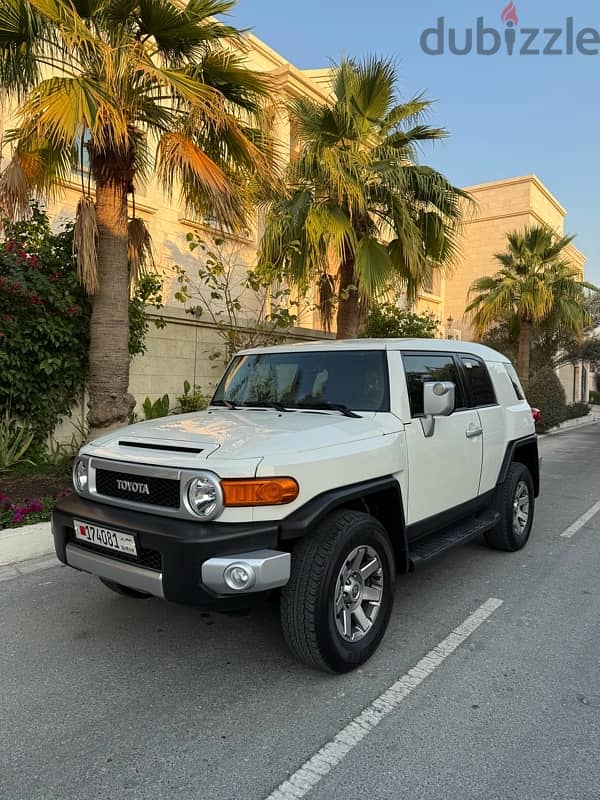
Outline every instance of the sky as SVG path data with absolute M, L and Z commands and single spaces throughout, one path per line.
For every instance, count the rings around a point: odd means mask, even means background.
M 583 55 L 577 49 L 577 34 L 586 27 L 600 31 L 600 7 L 597 0 L 514 0 L 518 22 L 514 28 L 517 42 L 512 56 L 506 55 L 504 37 L 501 51 L 494 55 L 454 55 L 448 51 L 449 28 L 453 28 L 458 49 L 465 43 L 465 28 L 476 29 L 478 16 L 504 36 L 506 28 L 500 17 L 509 0 L 417 0 L 411 4 L 395 0 L 344 0 L 240 0 L 232 13 L 232 22 L 248 29 L 301 69 L 328 66 L 343 55 L 360 56 L 375 54 L 393 58 L 398 64 L 400 97 L 406 99 L 424 90 L 435 103 L 429 123 L 448 128 L 451 137 L 422 152 L 422 160 L 443 172 L 454 183 L 461 186 L 535 173 L 568 211 L 564 230 L 576 235 L 575 244 L 587 256 L 586 279 L 600 285 L 600 55 Z M 420 49 L 421 32 L 437 25 L 439 17 L 444 17 L 444 53 L 430 56 Z M 563 54 L 522 55 L 518 51 L 529 35 L 521 29 L 541 29 L 529 49 L 563 49 Z M 572 17 L 574 54 L 567 54 L 567 17 Z M 584 48 L 594 49 L 595 33 L 582 33 L 580 42 Z M 553 45 L 549 40 L 556 34 L 544 33 L 544 29 L 562 29 Z M 493 45 L 493 33 L 484 38 L 485 47 Z M 595 46 L 600 52 L 600 32 Z M 427 40 L 433 48 L 436 36 Z

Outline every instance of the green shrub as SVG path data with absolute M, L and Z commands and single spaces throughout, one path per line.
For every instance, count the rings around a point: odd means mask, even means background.
M 32 449 L 35 457 L 41 457 L 48 436 L 63 417 L 69 415 L 86 384 L 88 372 L 89 324 L 91 305 L 79 283 L 73 253 L 73 224 L 68 222 L 57 232 L 51 231 L 49 218 L 36 204 L 32 204 L 30 218 L 24 222 L 3 223 L 3 240 L 0 244 L 0 418 L 8 414 L 24 421 L 34 434 Z M 130 355 L 145 352 L 145 338 L 150 324 L 145 313 L 146 304 L 160 309 L 162 282 L 156 275 L 142 276 L 130 303 Z M 165 326 L 164 320 L 152 320 L 159 327 Z
M 144 354 L 147 350 L 146 339 L 150 326 L 154 325 L 157 329 L 163 329 L 167 323 L 161 316 L 150 320 L 146 314 L 146 306 L 151 306 L 158 310 L 163 307 L 162 298 L 163 281 L 159 276 L 153 273 L 148 273 L 140 276 L 136 289 L 129 303 L 129 352 L 131 356 Z
M 144 401 L 142 407 L 144 412 L 145 420 L 150 420 L 160 418 L 168 415 L 170 408 L 170 400 L 167 393 L 153 402 L 148 396 Z
M 69 414 L 86 381 L 88 370 L 89 321 L 90 305 L 77 279 L 72 247 L 72 224 L 52 233 L 47 215 L 34 205 L 28 221 L 4 225 L 4 240 L 0 246 L 0 417 L 9 414 L 25 421 L 35 435 L 34 450 L 40 455 L 46 438 L 62 416 Z
M 27 458 L 27 454 L 31 447 L 34 437 L 34 433 L 26 427 L 20 425 L 16 419 L 9 417 L 7 413 L 4 418 L 0 420 L 0 472 L 10 469 L 18 464 L 23 463 L 33 464 L 34 462 Z
M 399 308 L 392 303 L 385 303 L 371 309 L 368 315 L 360 337 L 373 338 L 435 338 L 439 329 L 439 322 L 431 312 L 420 314 Z
M 574 419 L 587 416 L 590 412 L 590 407 L 588 403 L 582 402 L 578 402 L 571 404 L 567 405 L 565 415 L 565 419 Z
M 202 393 L 198 386 L 194 386 L 193 391 L 190 383 L 186 380 L 184 383 L 184 392 L 176 398 L 179 404 L 178 412 L 183 413 L 195 412 L 203 410 L 207 408 L 209 400 L 207 396 Z
M 527 389 L 527 399 L 532 407 L 537 407 L 541 413 L 541 428 L 546 430 L 559 424 L 565 420 L 567 406 L 564 388 L 552 367 L 548 366 L 538 371 L 531 380 Z
M 595 404 L 600 404 L 600 391 L 590 391 L 589 395 L 589 399 L 590 403 Z

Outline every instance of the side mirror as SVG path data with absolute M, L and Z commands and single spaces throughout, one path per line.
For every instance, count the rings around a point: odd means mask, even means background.
M 455 384 L 452 382 L 433 381 L 423 383 L 423 403 L 425 416 L 421 419 L 424 435 L 429 438 L 434 434 L 436 416 L 449 416 L 455 411 Z

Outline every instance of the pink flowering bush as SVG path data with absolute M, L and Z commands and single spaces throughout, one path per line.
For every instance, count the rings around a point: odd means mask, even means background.
M 0 493 L 0 529 L 5 528 L 10 528 L 49 520 L 51 511 L 57 500 L 71 492 L 61 492 L 58 498 L 44 497 L 25 500 L 21 502 L 14 502 L 6 495 Z

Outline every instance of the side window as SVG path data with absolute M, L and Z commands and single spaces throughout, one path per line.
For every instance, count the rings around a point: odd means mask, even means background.
M 456 387 L 456 409 L 465 408 L 465 401 L 456 365 L 452 356 L 442 354 L 425 352 L 420 354 L 403 355 L 403 360 L 407 383 L 410 404 L 411 416 L 415 417 L 424 413 L 423 402 L 423 383 L 430 381 L 452 381 Z
M 483 361 L 477 358 L 469 356 L 461 356 L 461 358 L 467 378 L 467 383 L 470 390 L 473 407 L 496 404 L 497 402 L 493 385 L 486 366 Z
M 510 379 L 516 396 L 518 400 L 525 400 L 525 395 L 523 390 L 519 379 L 515 369 L 512 363 L 504 363 L 503 365 Z

